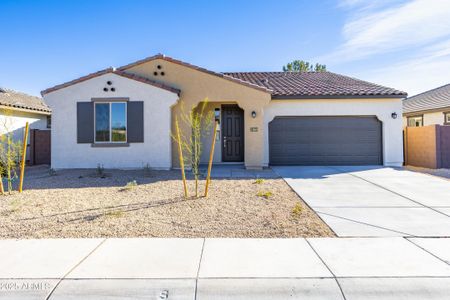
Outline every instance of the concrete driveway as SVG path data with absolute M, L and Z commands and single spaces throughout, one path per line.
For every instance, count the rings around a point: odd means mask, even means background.
M 318 213 L 321 218 L 333 229 L 338 236 L 353 237 L 415 236 L 420 237 L 450 237 L 450 180 L 399 168 L 354 166 L 350 167 L 332 167 L 273 167 L 274 171 L 285 179 L 301 198 Z

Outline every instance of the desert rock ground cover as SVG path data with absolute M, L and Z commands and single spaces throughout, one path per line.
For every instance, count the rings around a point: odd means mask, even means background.
M 94 170 L 65 170 L 54 173 L 43 167 L 34 167 L 27 170 L 24 187 L 24 192 L 0 197 L 0 238 L 54 238 L 77 237 L 313 237 L 334 236 L 333 232 L 321 220 L 290 188 L 281 178 L 272 178 L 257 180 L 250 178 L 228 178 L 212 179 L 209 197 L 185 200 L 182 196 L 182 184 L 179 171 L 163 171 L 135 170 L 131 171 L 107 170 L 100 174 Z M 189 189 L 193 194 L 193 180 L 189 179 Z

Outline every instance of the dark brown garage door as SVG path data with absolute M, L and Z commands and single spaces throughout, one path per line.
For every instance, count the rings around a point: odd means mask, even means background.
M 377 165 L 382 164 L 382 137 L 381 122 L 374 117 L 276 117 L 269 125 L 269 156 L 271 165 Z

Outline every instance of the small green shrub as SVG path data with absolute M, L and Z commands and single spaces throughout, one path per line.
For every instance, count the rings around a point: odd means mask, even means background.
M 261 178 L 257 178 L 254 183 L 255 184 L 262 184 L 264 181 L 265 180 Z
M 55 169 L 51 168 L 50 167 L 49 171 L 48 171 L 50 176 L 56 176 L 57 174 Z
M 144 176 L 147 177 L 152 177 L 152 169 L 148 163 L 146 165 L 145 164 L 143 168 Z
M 296 203 L 296 204 L 293 208 L 291 214 L 296 217 L 300 216 L 302 212 L 303 209 L 301 204 L 300 203 Z
M 273 196 L 273 193 L 271 191 L 267 191 L 263 192 L 264 191 L 259 191 L 257 194 L 258 197 L 262 197 L 266 199 L 268 199 Z
M 105 213 L 105 216 L 109 217 L 118 218 L 122 217 L 124 214 L 125 213 L 121 210 L 118 210 L 114 211 L 109 211 Z
M 104 168 L 103 164 L 97 164 L 96 173 L 96 175 L 102 178 L 103 178 L 107 177 L 105 175 Z
M 135 180 L 128 182 L 122 190 L 131 190 L 135 188 L 138 184 L 137 184 L 136 180 Z
M 15 199 L 10 202 L 10 207 L 9 211 L 12 213 L 14 213 L 20 211 L 20 201 L 17 199 Z

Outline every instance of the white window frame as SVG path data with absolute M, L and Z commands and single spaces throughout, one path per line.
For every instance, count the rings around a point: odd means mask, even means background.
M 450 112 L 445 112 L 444 115 L 444 124 L 449 125 L 450 125 Z
M 127 110 L 127 102 L 125 101 L 95 101 L 94 104 L 94 143 L 97 144 L 126 144 L 128 141 Z M 112 141 L 112 123 L 111 125 L 112 120 L 111 116 L 112 112 L 112 104 L 115 103 L 121 103 L 125 104 L 125 118 L 126 130 L 125 137 L 126 137 L 125 141 Z M 109 141 L 97 141 L 96 138 L 96 105 L 98 104 L 109 104 Z
M 422 115 L 417 115 L 415 116 L 411 116 L 407 117 L 407 126 L 410 127 L 423 127 L 424 125 L 424 116 Z M 421 125 L 419 126 L 411 126 L 409 122 L 411 118 L 412 120 L 413 118 L 415 119 L 417 118 L 421 118 Z

